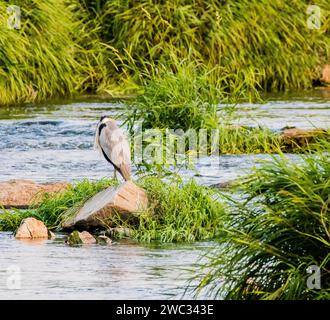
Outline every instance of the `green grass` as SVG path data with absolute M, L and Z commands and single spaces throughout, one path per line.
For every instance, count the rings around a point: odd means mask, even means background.
M 124 1 L 68 0 L 30 0 L 8 1 L 0 0 L 0 84 L 2 88 L 0 95 L 0 104 L 7 104 L 36 101 L 86 92 L 105 93 L 112 95 L 146 93 L 137 102 L 146 107 L 153 103 L 152 94 L 160 92 L 159 98 L 165 98 L 164 103 L 156 106 L 163 112 L 157 116 L 160 120 L 174 110 L 178 112 L 177 126 L 184 127 L 189 124 L 186 115 L 191 117 L 192 126 L 203 126 L 209 121 L 213 124 L 213 98 L 235 101 L 239 99 L 251 100 L 258 97 L 258 91 L 270 91 L 309 88 L 320 75 L 321 67 L 329 58 L 329 19 L 330 5 L 327 0 L 321 0 L 317 3 L 322 9 L 321 30 L 309 30 L 306 25 L 308 0 L 288 2 L 284 0 L 270 1 L 263 0 L 217 1 L 193 0 L 157 1 L 143 0 L 138 2 L 131 0 Z M 22 12 L 22 28 L 18 30 L 8 30 L 6 9 L 9 3 L 20 7 Z M 203 118 L 195 113 L 199 107 Z M 168 110 L 163 106 L 169 102 Z M 177 108 L 181 102 L 183 107 Z
M 267 128 L 257 127 L 231 126 L 219 126 L 219 144 L 220 154 L 253 154 L 264 153 L 271 154 L 284 152 L 293 153 L 308 153 L 313 151 L 328 150 L 328 144 L 330 140 L 330 130 L 324 131 L 317 131 L 306 134 L 305 138 L 285 138 L 280 132 L 274 132 Z
M 218 236 L 222 223 L 222 219 L 225 209 L 223 205 L 217 201 L 217 196 L 215 192 L 197 184 L 193 181 L 184 183 L 176 178 L 167 182 L 155 177 L 149 177 L 142 180 L 139 184 L 147 191 L 150 204 L 148 211 L 141 214 L 138 224 L 130 226 L 133 230 L 133 238 L 145 242 L 157 241 L 162 242 L 191 242 L 201 240 L 213 239 Z
M 102 41 L 110 45 L 113 50 L 113 61 L 119 77 L 129 77 L 139 84 L 143 80 L 153 80 L 157 75 L 158 70 L 165 66 L 167 70 L 176 73 L 179 62 L 186 59 L 206 66 L 209 71 L 217 66 L 222 91 L 236 95 L 243 91 L 246 98 L 254 96 L 255 89 L 270 90 L 279 90 L 310 87 L 313 79 L 319 78 L 318 66 L 328 60 L 329 48 L 329 14 L 330 6 L 328 0 L 321 0 L 317 3 L 322 9 L 322 26 L 320 30 L 311 30 L 307 28 L 307 7 L 311 1 L 303 0 L 288 2 L 284 0 L 272 1 L 247 0 L 233 1 L 178 0 L 165 2 L 144 0 L 137 2 L 132 0 L 124 1 L 95 1 L 83 0 L 87 14 L 100 25 L 99 34 Z
M 215 297 L 222 297 L 226 299 L 330 299 L 330 196 L 330 169 L 329 152 L 320 152 L 315 154 L 301 156 L 301 162 L 295 164 L 291 162 L 284 156 L 278 157 L 255 172 L 253 176 L 242 185 L 240 190 L 244 197 L 245 201 L 232 200 L 232 210 L 224 219 L 224 232 L 219 240 L 219 244 L 206 267 L 210 270 L 201 283 L 199 289 L 206 286 Z M 321 273 L 321 290 L 307 288 L 307 279 L 311 275 L 306 269 L 312 265 L 320 266 Z M 327 142 L 328 150 L 330 150 L 329 142 Z
M 74 53 L 77 47 L 73 39 L 73 33 L 78 32 L 80 26 L 73 21 L 64 1 L 56 1 L 52 0 L 42 1 L 35 0 L 31 1 L 20 0 L 11 2 L 20 7 L 22 17 L 20 30 L 8 30 L 7 25 L 7 19 L 6 10 L 8 6 L 8 1 L 0 1 L 0 41 L 1 45 L 0 54 L 0 85 L 2 89 L 0 95 L 0 103 L 4 104 L 34 101 L 69 94 L 75 91 L 75 76 L 79 66 L 74 57 Z
M 41 200 L 41 202 L 33 206 L 27 210 L 16 210 L 13 212 L 3 209 L 0 212 L 0 231 L 14 231 L 19 225 L 22 220 L 27 217 L 34 217 L 43 221 L 48 228 L 53 229 L 59 225 L 62 219 L 63 214 L 67 212 L 70 209 L 80 205 L 99 191 L 107 187 L 116 183 L 116 181 L 105 179 L 94 182 L 93 181 L 83 180 L 73 185 L 69 185 L 68 190 L 57 194 L 50 193 L 45 195 Z
M 94 29 L 85 17 L 78 1 L 54 0 L 21 0 L 17 1 L 0 1 L 0 85 L 2 89 L 0 93 L 0 104 L 11 104 L 38 101 L 77 94 L 83 92 L 96 92 L 104 88 L 111 89 L 111 80 L 108 76 L 107 65 L 111 63 L 106 53 L 107 49 L 99 40 Z M 19 6 L 21 10 L 21 29 L 10 30 L 7 26 L 8 16 L 5 11 L 10 3 Z
M 179 65 L 176 73 L 166 70 L 159 71 L 159 75 L 148 82 L 145 88 L 144 93 L 131 102 L 125 105 L 125 114 L 127 121 L 129 130 L 131 130 L 137 121 L 141 121 L 144 129 L 152 128 L 167 129 L 182 129 L 185 131 L 189 129 L 212 128 L 216 128 L 218 122 L 217 109 L 216 105 L 219 100 L 219 96 L 220 92 L 217 92 L 215 86 L 209 80 L 209 75 L 206 69 L 203 73 L 197 74 L 196 67 L 192 64 L 187 65 L 183 63 Z

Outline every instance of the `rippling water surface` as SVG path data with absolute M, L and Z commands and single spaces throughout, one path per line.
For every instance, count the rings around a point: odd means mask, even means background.
M 63 237 L 56 240 L 23 241 L 14 239 L 9 233 L 0 232 L 0 299 L 181 299 L 194 273 L 190 271 L 196 263 L 197 257 L 205 252 L 211 247 L 212 243 L 202 243 L 183 245 L 162 245 L 144 246 L 126 242 L 118 242 L 109 246 L 93 245 L 78 247 L 70 247 L 65 244 Z M 7 289 L 8 276 L 17 274 L 17 266 L 20 276 L 20 288 L 15 288 L 15 284 L 11 283 L 12 290 Z M 185 298 L 193 297 L 193 292 L 189 289 Z
M 182 298 L 189 278 L 195 274 L 189 270 L 197 261 L 201 261 L 200 256 L 206 253 L 215 245 L 211 242 L 182 245 L 163 245 L 145 246 L 140 244 L 125 242 L 119 242 L 109 246 L 88 246 L 75 248 L 65 245 L 62 238 L 52 241 L 24 242 L 13 239 L 9 233 L 1 232 L 0 237 L 0 298 L 23 298 L 38 299 L 44 298 L 67 299 L 71 298 L 88 299 L 159 299 Z M 93 139 L 96 123 L 102 114 L 117 116 L 122 112 L 122 106 L 118 103 L 111 101 L 83 99 L 83 100 L 55 102 L 50 104 L 39 104 L 20 107 L 0 107 L 0 181 L 12 179 L 28 179 L 36 181 L 75 181 L 83 178 L 96 179 L 112 175 L 112 169 L 93 149 Z M 261 125 L 277 130 L 285 126 L 296 126 L 302 128 L 319 127 L 330 128 L 330 94 L 326 90 L 295 96 L 272 97 L 269 101 L 259 104 L 245 104 L 237 106 L 240 117 L 235 122 L 250 125 Z M 208 185 L 229 180 L 248 173 L 262 160 L 271 159 L 266 155 L 229 155 L 202 159 L 198 164 L 196 172 L 186 170 L 181 173 L 186 177 L 194 177 L 199 183 Z M 8 267 L 19 266 L 21 274 L 21 290 L 8 290 L 6 285 L 8 277 Z M 184 298 L 191 298 L 189 291 Z

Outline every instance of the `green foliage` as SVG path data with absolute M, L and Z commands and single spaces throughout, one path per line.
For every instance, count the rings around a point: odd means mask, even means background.
M 148 242 L 156 240 L 162 242 L 190 242 L 200 240 L 212 239 L 218 236 L 222 225 L 222 218 L 225 209 L 221 203 L 217 201 L 215 192 L 202 186 L 197 185 L 193 180 L 185 183 L 176 178 L 169 181 L 163 181 L 155 177 L 148 177 L 140 181 L 140 185 L 147 191 L 150 203 L 150 207 L 147 212 L 141 213 L 138 225 L 129 226 L 133 228 L 133 237 L 141 241 Z
M 137 159 L 135 163 L 138 173 L 146 173 L 161 176 L 165 176 L 171 174 L 174 170 L 178 171 L 183 168 L 188 168 L 193 169 L 197 159 L 205 156 L 231 154 L 274 154 L 283 152 L 300 154 L 313 152 L 317 151 L 328 150 L 328 144 L 330 140 L 330 130 L 318 130 L 308 131 L 303 135 L 291 136 L 262 127 L 251 127 L 236 125 L 230 125 L 230 117 L 226 120 L 224 116 L 222 122 L 216 129 L 201 131 L 189 130 L 185 132 L 179 132 L 162 129 L 154 129 L 146 130 L 141 134 L 133 134 L 135 143 L 141 142 L 142 147 L 142 151 L 132 143 L 131 148 L 135 159 Z M 207 138 L 207 144 L 205 144 L 206 140 L 203 136 L 204 133 Z M 140 154 L 144 154 L 141 160 Z
M 0 1 L 0 84 L 2 89 L 0 93 L 0 104 L 8 104 L 38 101 L 60 96 L 66 96 L 81 92 L 95 92 L 99 90 L 111 89 L 111 81 L 108 76 L 108 70 L 107 65 L 111 63 L 106 52 L 106 47 L 100 42 L 93 25 L 87 19 L 78 1 L 54 0 L 20 0 L 11 2 L 15 5 L 19 6 L 21 11 L 21 29 L 8 29 L 7 24 L 8 16 L 6 12 L 8 1 Z
M 329 275 L 330 261 L 330 167 L 329 154 L 327 152 L 301 157 L 300 163 L 293 164 L 283 156 L 276 158 L 270 163 L 266 164 L 253 175 L 241 188 L 246 200 L 243 204 L 233 200 L 233 211 L 225 217 L 224 234 L 207 267 L 212 269 L 201 283 L 201 287 L 208 286 L 215 296 L 221 296 L 227 299 L 330 299 L 330 279 Z M 307 280 L 310 275 L 307 270 L 312 265 L 320 266 L 321 273 L 321 289 L 308 289 Z M 330 146 L 328 142 L 328 151 Z
M 92 1 L 84 0 L 91 19 L 97 18 L 101 26 L 99 33 L 102 40 L 114 48 L 114 62 L 120 76 L 130 74 L 134 80 L 138 81 L 141 74 L 146 75 L 152 80 L 158 68 L 164 65 L 171 71 L 176 72 L 177 62 L 189 58 L 189 61 L 201 63 L 209 69 L 219 67 L 219 75 L 221 79 L 223 91 L 235 93 L 244 91 L 247 98 L 257 88 L 273 90 L 310 87 L 312 79 L 318 77 L 317 67 L 328 59 L 329 49 L 329 14 L 330 6 L 328 0 L 321 0 L 317 4 L 322 10 L 321 30 L 312 30 L 307 28 L 307 7 L 311 1 L 303 0 L 292 1 L 240 0 L 213 1 L 195 0 L 154 1 L 147 0 L 137 1 Z
M 2 89 L 0 93 L 0 102 L 4 104 L 16 102 L 34 101 L 60 95 L 64 95 L 75 91 L 75 75 L 78 65 L 74 58 L 74 53 L 77 45 L 73 42 L 73 33 L 78 31 L 79 26 L 71 18 L 64 1 L 60 0 L 34 1 L 21 0 L 12 3 L 21 8 L 21 30 L 7 28 L 7 21 L 6 10 L 8 6 L 8 1 L 0 1 L 0 41 L 1 45 L 0 54 L 0 85 Z
M 155 102 L 151 96 L 156 93 L 159 85 L 159 98 L 164 97 L 169 108 L 163 115 L 169 114 L 174 110 L 180 113 L 176 124 L 182 127 L 188 124 L 185 115 L 192 116 L 192 125 L 204 126 L 209 117 L 213 125 L 213 104 L 204 92 L 213 90 L 218 99 L 253 99 L 258 95 L 257 90 L 279 90 L 310 87 L 314 79 L 319 79 L 320 68 L 329 58 L 329 16 L 330 6 L 327 0 L 317 1 L 322 10 L 321 30 L 311 30 L 306 27 L 308 0 L 290 1 L 240 0 L 214 1 L 194 0 L 156 1 L 82 0 L 27 0 L 9 1 L 0 0 L 0 82 L 1 86 L 0 103 L 5 104 L 33 101 L 85 92 L 107 93 L 111 95 L 139 93 L 145 89 L 147 95 L 137 103 L 146 106 Z M 7 28 L 7 6 L 11 3 L 21 7 L 22 17 L 20 30 Z M 206 118 L 202 119 L 195 112 L 199 105 Z M 187 71 L 182 71 L 182 61 L 187 63 Z M 184 106 L 179 110 L 175 109 L 181 101 Z M 178 98 L 181 89 L 184 100 Z M 163 105 L 154 107 L 164 110 Z M 205 73 L 208 79 L 205 83 Z
M 7 210 L 3 208 L 0 207 L 0 231 L 13 231 L 17 229 L 23 219 L 30 217 L 33 217 L 38 218 L 35 216 L 35 212 L 26 211 L 20 210 Z
M 130 131 L 137 121 L 142 121 L 142 125 L 144 129 L 151 128 L 157 128 L 164 129 L 168 128 L 175 129 L 182 129 L 185 131 L 189 129 L 212 128 L 216 128 L 218 123 L 217 106 L 219 99 L 220 91 L 217 91 L 215 84 L 210 81 L 211 73 L 201 66 L 200 69 L 205 69 L 199 73 L 194 64 L 181 63 L 177 65 L 177 70 L 175 73 L 171 71 L 164 69 L 156 76 L 148 82 L 142 95 L 138 96 L 135 100 L 126 105 L 125 115 L 126 115 Z

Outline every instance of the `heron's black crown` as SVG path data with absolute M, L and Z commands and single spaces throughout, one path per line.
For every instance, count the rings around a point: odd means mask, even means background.
M 101 116 L 100 119 L 101 122 L 102 120 L 108 117 L 106 116 Z

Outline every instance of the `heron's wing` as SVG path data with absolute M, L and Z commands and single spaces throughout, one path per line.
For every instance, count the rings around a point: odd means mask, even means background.
M 115 124 L 108 122 L 106 126 L 102 129 L 101 134 L 99 138 L 100 145 L 104 152 L 111 161 L 116 167 L 120 169 L 121 173 L 126 180 L 130 179 L 131 169 L 131 158 L 130 147 L 124 134 L 122 130 Z

